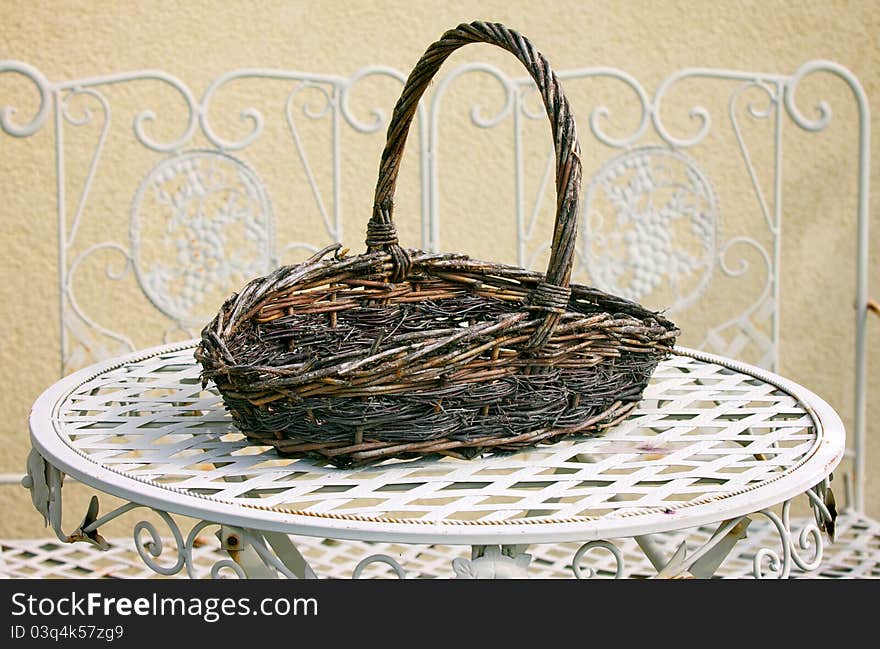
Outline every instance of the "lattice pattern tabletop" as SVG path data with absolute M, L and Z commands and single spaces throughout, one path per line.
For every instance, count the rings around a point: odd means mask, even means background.
M 844 428 L 838 416 L 825 402 L 801 386 L 770 373 L 715 356 L 682 349 L 658 367 L 639 407 L 602 437 L 566 441 L 521 452 L 466 461 L 453 458 L 391 462 L 354 469 L 337 469 L 318 460 L 280 458 L 272 448 L 249 445 L 235 429 L 216 392 L 201 388 L 192 342 L 148 350 L 75 373 L 46 391 L 35 404 L 30 421 L 33 445 L 49 463 L 98 489 L 158 509 L 257 530 L 374 541 L 462 544 L 504 544 L 596 539 L 654 533 L 727 520 L 782 503 L 822 482 L 844 455 Z

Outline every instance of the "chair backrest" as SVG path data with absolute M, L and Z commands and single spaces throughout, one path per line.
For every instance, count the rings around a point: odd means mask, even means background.
M 27 138 L 52 122 L 55 148 L 62 374 L 122 351 L 195 335 L 229 293 L 279 264 L 296 261 L 331 242 L 362 242 L 388 113 L 405 73 L 381 66 L 366 67 L 349 76 L 258 69 L 236 70 L 215 79 L 200 98 L 172 74 L 146 70 L 52 83 L 28 63 L 6 61 L 0 71 L 22 74 L 38 89 L 39 107 L 29 120 L 2 108 L 0 126 L 7 134 Z M 790 187 L 782 179 L 792 162 L 783 156 L 789 132 L 819 133 L 831 123 L 830 105 L 822 100 L 810 116 L 801 111 L 796 95 L 804 79 L 824 72 L 840 78 L 856 97 L 858 136 L 854 193 L 857 229 L 854 433 L 852 439 L 854 506 L 863 507 L 865 412 L 865 359 L 870 123 L 865 93 L 851 72 L 830 61 L 811 61 L 789 75 L 697 68 L 676 71 L 649 93 L 638 79 L 616 68 L 596 67 L 558 71 L 579 119 L 584 168 L 583 214 L 574 279 L 666 310 L 685 332 L 680 342 L 777 370 L 780 359 L 782 236 Z M 419 222 L 400 223 L 404 242 L 431 250 L 456 250 L 539 269 L 546 263 L 554 207 L 552 150 L 541 105 L 530 79 L 473 61 L 444 73 L 422 104 L 401 180 L 398 214 L 419 213 Z M 481 98 L 469 115 L 478 131 L 450 133 L 448 118 L 473 98 L 473 84 L 453 83 L 463 75 L 474 81 Z M 177 106 L 172 114 L 155 115 L 150 101 Z M 501 97 L 501 108 L 488 115 L 484 103 Z M 357 97 L 371 83 L 375 94 Z M 469 220 L 467 213 L 495 216 Z

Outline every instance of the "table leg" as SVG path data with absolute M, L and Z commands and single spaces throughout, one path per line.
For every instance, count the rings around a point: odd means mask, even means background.
M 280 560 L 300 579 L 317 579 L 317 576 L 309 564 L 296 547 L 288 535 L 279 533 L 270 532 L 263 535 L 275 551 Z
M 696 577 L 702 579 L 711 578 L 739 541 L 746 537 L 746 531 L 751 521 L 750 517 L 740 519 L 733 525 L 715 545 L 691 565 L 690 572 Z M 727 522 L 720 525 L 716 533 L 724 527 Z
M 652 536 L 648 535 L 633 537 L 639 547 L 657 571 L 661 571 L 665 566 L 669 560 L 664 555 L 653 540 Z
M 660 568 L 656 578 L 697 578 L 704 579 L 711 578 L 739 540 L 745 538 L 747 526 L 752 522 L 747 516 L 722 522 L 708 540 L 697 550 L 688 554 L 687 546 L 685 542 L 681 544 L 667 563 Z
M 274 578 L 284 577 L 296 579 L 314 579 L 318 577 L 294 544 L 286 534 L 271 532 L 261 532 L 222 525 L 217 534 L 223 548 L 243 571 L 247 578 Z
M 249 535 L 239 528 L 222 525 L 216 534 L 221 543 L 222 549 L 226 551 L 234 562 L 240 566 L 248 578 L 265 579 L 274 579 L 278 578 L 278 572 L 272 566 L 267 564 L 255 549 Z

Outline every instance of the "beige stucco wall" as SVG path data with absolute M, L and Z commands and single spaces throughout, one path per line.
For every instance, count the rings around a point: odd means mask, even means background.
M 26 2 L 0 0 L 0 57 L 27 61 L 52 81 L 145 68 L 166 69 L 194 89 L 197 96 L 221 72 L 240 67 L 286 68 L 348 75 L 372 62 L 408 71 L 427 44 L 456 23 L 479 18 L 501 21 L 527 34 L 560 70 L 603 63 L 636 75 L 650 92 L 672 70 L 695 65 L 750 70 L 792 71 L 807 59 L 824 58 L 842 63 L 860 79 L 869 98 L 880 96 L 879 17 L 875 2 L 733 2 L 661 1 L 587 2 L 580 0 L 463 2 L 360 2 L 325 1 L 247 2 Z M 806 112 L 813 98 L 831 98 L 835 120 L 820 140 L 803 138 L 786 141 L 786 218 L 783 251 L 781 371 L 823 396 L 851 423 L 856 116 L 849 90 L 827 75 L 810 81 L 800 104 Z M 1 255 L 0 260 L 0 367 L 4 368 L 0 398 L 0 472 L 20 472 L 28 448 L 26 422 L 30 403 L 58 376 L 59 348 L 52 124 L 31 138 L 19 140 L 0 134 Z M 500 187 L 509 188 L 510 161 L 491 157 L 504 154 L 503 139 L 494 140 L 468 125 L 467 94 L 444 124 L 444 156 L 475 147 L 448 171 L 442 199 L 444 217 L 443 248 L 511 262 L 509 204 L 499 205 Z M 103 158 L 80 234 L 95 241 L 106 231 L 125 236 L 125 212 L 148 159 L 131 145 L 112 145 Z M 114 322 L 143 344 L 156 342 L 155 318 L 126 286 L 107 288 L 95 270 L 78 289 L 82 300 L 91 302 L 99 320 Z M 345 242 L 359 250 L 381 144 L 380 135 L 346 148 Z M 301 221 L 283 224 L 285 236 L 305 235 L 318 224 L 307 188 L 270 164 L 260 169 L 271 189 L 279 219 L 302 206 Z M 45 533 L 23 489 L 0 487 L 0 536 L 35 536 Z M 122 129 L 130 128 L 131 109 L 149 106 L 165 119 L 155 123 L 157 137 L 173 137 L 180 100 L 166 90 L 150 97 L 119 94 Z M 16 105 L 23 120 L 36 109 L 34 94 L 20 78 L 0 78 L 0 105 Z M 880 416 L 878 318 L 869 322 L 869 404 L 873 422 Z M 729 197 L 745 185 L 717 161 L 719 173 L 714 176 L 732 233 L 742 206 Z M 417 194 L 402 188 L 399 210 L 412 216 L 400 224 L 404 238 L 418 242 Z M 365 118 L 372 100 L 391 108 L 398 86 L 391 82 L 370 89 L 355 108 Z M 480 57 L 516 74 L 516 65 L 503 53 L 478 48 L 455 56 L 458 63 Z M 82 181 L 90 150 L 87 146 L 67 157 L 72 188 Z M 223 133 L 241 134 L 234 94 L 216 108 L 228 116 Z M 72 528 L 84 508 L 84 488 L 73 486 L 65 525 Z M 712 306 L 738 297 L 714 295 L 703 310 L 686 316 L 687 327 L 697 332 Z M 880 471 L 869 472 L 868 511 L 880 516 Z M 870 425 L 869 467 L 880 458 L 880 426 Z M 402 174 L 401 187 L 417 185 L 416 165 L 410 159 Z M 477 80 L 475 86 L 499 106 L 498 89 Z M 318 170 L 318 184 L 329 192 L 327 165 Z M 874 245 L 871 275 L 876 278 L 880 258 Z M 765 162 L 768 149 L 756 145 L 754 157 Z M 871 179 L 875 195 L 879 189 L 876 170 Z M 454 218 L 456 214 L 477 214 L 483 218 Z M 669 122 L 687 130 L 687 120 Z M 529 151 L 544 152 L 545 141 Z

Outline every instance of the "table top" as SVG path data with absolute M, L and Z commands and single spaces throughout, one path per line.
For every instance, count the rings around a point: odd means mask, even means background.
M 319 460 L 282 458 L 272 448 L 250 445 L 235 428 L 216 391 L 201 388 L 198 365 L 192 356 L 196 340 L 146 350 L 88 367 L 55 383 L 34 403 L 30 418 L 32 444 L 50 464 L 92 487 L 136 503 L 205 520 L 252 529 L 345 539 L 450 544 L 517 544 L 617 538 L 709 524 L 759 511 L 799 495 L 824 480 L 844 456 L 845 434 L 841 419 L 827 403 L 805 388 L 779 376 L 739 362 L 683 348 L 657 367 L 641 402 L 628 418 L 597 438 L 572 439 L 519 452 L 467 460 L 449 458 L 396 461 L 352 469 L 337 469 Z

